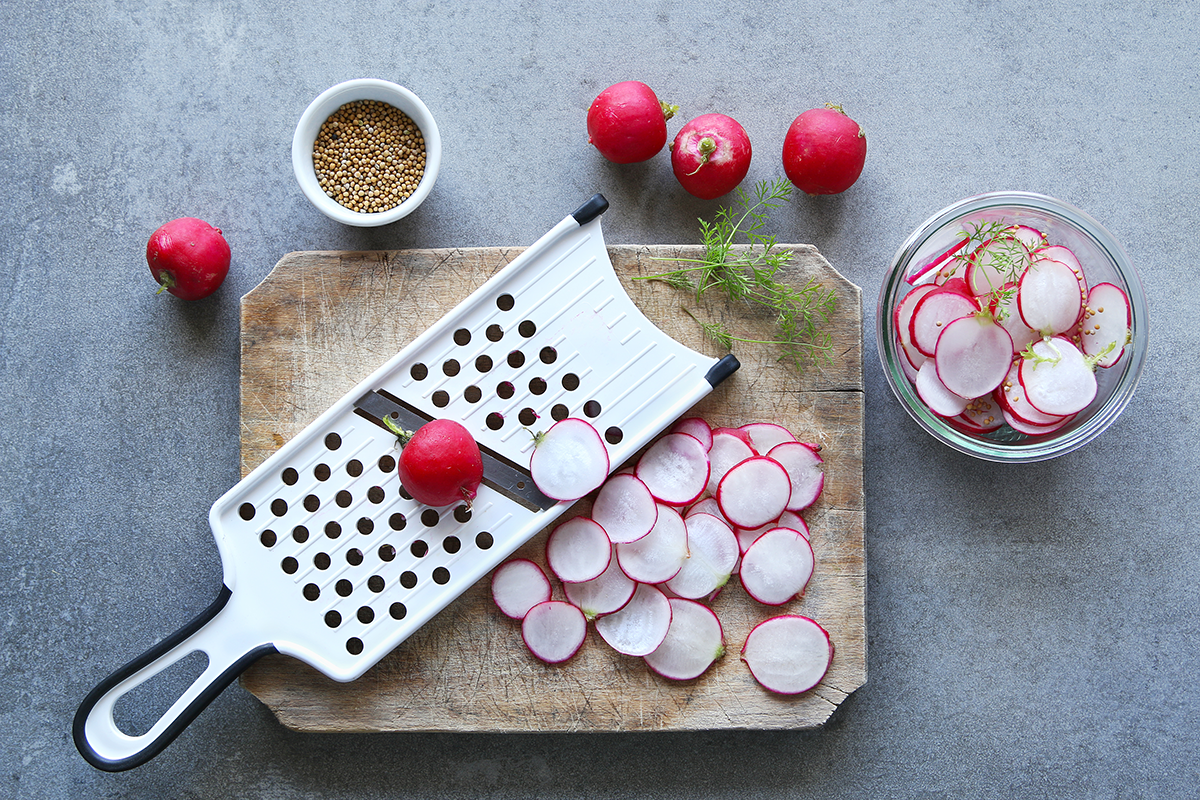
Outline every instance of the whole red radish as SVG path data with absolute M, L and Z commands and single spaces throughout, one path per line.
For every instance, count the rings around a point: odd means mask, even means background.
M 185 217 L 166 222 L 151 235 L 147 245 L 146 256 L 151 273 L 160 286 L 159 292 L 166 291 L 185 300 L 197 300 L 209 296 L 221 285 L 227 275 L 231 259 L 230 248 L 221 231 L 200 219 Z
M 666 121 L 672 117 L 679 107 L 660 102 L 650 86 L 638 81 L 625 81 L 610 86 L 598 95 L 590 107 L 587 116 L 587 128 L 590 141 L 606 159 L 615 163 L 624 164 L 646 161 L 658 153 L 667 142 Z
M 845 114 L 840 106 L 830 104 L 825 107 L 805 111 L 794 120 L 785 136 L 782 157 L 785 173 L 795 186 L 809 195 L 836 194 L 845 191 L 857 181 L 863 170 L 866 154 L 866 136 L 860 125 Z
M 671 146 L 671 158 L 673 171 L 683 188 L 691 194 L 702 199 L 714 199 L 733 190 L 747 176 L 752 156 L 751 143 L 744 129 L 737 121 L 723 114 L 711 113 L 695 118 L 684 126 L 676 136 Z
M 437 419 L 423 425 L 410 435 L 386 419 L 392 429 L 401 440 L 402 448 L 397 464 L 397 472 L 403 488 L 418 502 L 431 506 L 442 507 L 457 503 L 470 504 L 475 497 L 483 476 L 483 467 L 479 446 L 464 426 L 452 420 Z

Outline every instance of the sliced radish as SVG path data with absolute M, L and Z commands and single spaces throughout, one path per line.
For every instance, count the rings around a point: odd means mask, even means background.
M 975 301 L 956 291 L 940 288 L 927 294 L 918 301 L 909 325 L 911 341 L 922 354 L 933 357 L 938 337 L 945 326 L 956 319 L 975 313 L 979 308 Z
M 539 490 L 548 497 L 559 500 L 576 500 L 601 486 L 607 478 L 610 464 L 607 450 L 600 435 L 588 421 L 576 418 L 566 418 L 553 424 L 544 434 L 540 434 L 531 459 L 530 473 Z
M 1012 361 L 1013 343 L 1010 334 L 988 314 L 974 314 L 951 322 L 944 329 L 938 339 L 934 361 L 939 379 L 948 390 L 964 398 L 976 398 L 990 393 L 1003 379 Z
M 658 506 L 651 492 L 644 482 L 631 473 L 620 473 L 609 478 L 600 489 L 592 509 L 592 517 L 604 530 L 613 543 L 632 542 L 648 534 L 657 518 Z
M 999 404 L 992 394 L 970 400 L 963 412 L 956 418 L 976 433 L 986 433 L 999 429 L 1004 423 Z M 994 391 L 998 391 L 1003 388 L 1003 384 Z
M 713 444 L 709 452 L 710 466 L 710 473 L 706 488 L 707 493 L 715 495 L 720 481 L 731 468 L 756 454 L 748 442 L 748 437 L 744 438 L 727 430 L 714 433 Z
M 917 349 L 911 340 L 911 331 L 910 326 L 913 313 L 920 299 L 930 292 L 938 288 L 935 284 L 922 284 L 909 291 L 896 307 L 894 311 L 894 323 L 899 343 L 909 365 L 913 367 L 914 373 L 928 357 Z
M 1025 393 L 1019 377 L 1021 359 L 1017 359 L 1013 363 L 1005 379 L 993 394 L 1001 408 L 1014 417 L 1028 425 L 1037 426 L 1048 426 L 1055 425 L 1063 420 L 1063 416 L 1046 414 L 1035 408 L 1024 399 Z
M 772 458 L 765 456 L 755 456 L 741 462 L 729 470 L 719 484 L 715 495 L 724 517 L 737 527 L 746 528 L 755 528 L 777 518 L 787 508 L 791 494 L 791 480 L 785 468 Z
M 713 497 L 705 497 L 688 508 L 684 514 L 685 520 L 692 515 L 702 513 L 712 514 L 728 524 L 721 513 L 719 505 Z
M 748 446 L 752 448 L 753 444 L 748 434 L 740 428 L 720 427 L 713 429 L 714 437 L 726 434 L 734 436 L 740 439 Z
M 1132 321 L 1129 302 L 1125 292 L 1112 283 L 1099 283 L 1090 290 L 1080 326 L 1080 342 L 1082 350 L 1087 356 L 1100 357 L 1095 361 L 1098 367 L 1110 367 L 1120 359 L 1129 338 Z
M 775 519 L 763 525 L 752 529 L 734 528 L 739 547 L 739 551 L 743 554 L 754 541 L 765 532 L 779 526 Z
M 934 413 L 944 417 L 954 417 L 964 412 L 969 400 L 952 392 L 943 384 L 938 375 L 935 361 L 931 358 L 919 369 L 915 386 L 919 397 L 929 408 Z
M 705 597 L 723 587 L 731 575 L 740 554 L 738 541 L 732 529 L 721 519 L 710 514 L 689 515 L 685 520 L 688 543 L 688 555 L 678 573 L 666 582 L 666 587 L 679 597 L 693 599 Z
M 612 555 L 612 545 L 604 528 L 592 519 L 584 516 L 578 516 L 564 522 L 557 526 L 548 537 L 546 545 L 546 559 L 549 567 L 563 583 L 575 583 L 595 579 L 607 569 Z
M 1029 251 L 1021 241 L 1009 234 L 1002 234 L 986 242 L 970 256 L 966 279 L 973 294 L 979 297 L 987 296 L 1004 286 L 1025 271 L 1030 261 Z
M 1017 307 L 1022 320 L 1026 326 L 1047 336 L 1069 331 L 1079 318 L 1082 307 L 1079 283 L 1074 271 L 1067 265 L 1059 261 L 1038 257 L 1022 276 L 1018 285 Z
M 906 279 L 909 284 L 916 284 L 935 270 L 951 272 L 956 262 L 955 255 L 970 243 L 970 238 L 965 238 L 954 243 L 946 250 L 914 272 L 911 276 Z
M 1069 268 L 1075 276 L 1080 290 L 1081 298 L 1086 298 L 1088 291 L 1087 281 L 1080 262 L 1074 252 L 1065 246 L 1059 245 L 1040 247 L 1034 258 L 1050 259 L 1063 263 Z
M 1040 248 L 1045 246 L 1046 242 L 1045 236 L 1038 230 L 1029 226 L 1023 225 L 1016 225 L 1011 230 L 1011 235 L 1023 244 L 1032 253 Z
M 620 610 L 598 618 L 595 623 L 596 630 L 608 645 L 621 654 L 640 657 L 650 654 L 661 645 L 667 634 L 671 622 L 672 612 L 670 601 L 659 589 L 647 584 L 639 584 L 630 600 Z
M 818 498 L 823 490 L 824 478 L 823 460 L 814 445 L 794 441 L 781 443 L 770 450 L 769 457 L 777 461 L 787 472 L 791 485 L 790 498 L 785 508 L 789 511 L 799 511 L 812 505 Z
M 637 584 L 621 570 L 616 558 L 612 557 L 608 567 L 599 577 L 589 581 L 564 584 L 563 588 L 568 601 L 580 608 L 589 620 L 620 610 L 632 597 Z
M 708 449 L 696 437 L 682 433 L 669 433 L 656 441 L 642 456 L 637 463 L 636 474 L 645 484 L 657 500 L 672 506 L 682 506 L 695 501 L 703 494 L 708 481 L 710 467 Z
M 1044 436 L 1058 431 L 1074 419 L 1074 415 L 1061 418 L 1057 422 L 1046 425 L 1035 425 L 1014 415 L 1011 411 L 1005 408 L 1002 413 L 1007 424 L 1015 431 L 1031 436 Z
M 743 555 L 739 575 L 742 585 L 753 598 L 767 605 L 782 605 L 802 592 L 810 579 L 814 568 L 813 550 L 809 542 L 800 532 L 786 528 L 775 528 L 759 536 L 747 549 Z
M 674 432 L 685 433 L 693 436 L 699 440 L 707 449 L 711 446 L 713 433 L 711 428 L 707 422 L 703 419 L 698 417 L 689 417 L 678 421 L 672 427 L 670 432 Z
M 681 598 L 670 598 L 671 618 L 667 633 L 663 641 L 655 650 L 643 657 L 647 664 L 657 674 L 672 680 L 691 680 L 703 674 L 725 651 L 723 630 L 717 615 L 709 608 L 693 600 Z
M 761 622 L 751 630 L 741 650 L 741 658 L 747 665 L 756 681 L 770 691 L 782 694 L 798 694 L 816 687 L 827 673 L 834 653 L 834 647 L 827 631 L 812 619 L 798 615 L 781 615 Z
M 617 560 L 622 570 L 632 579 L 639 582 L 651 584 L 663 583 L 676 575 L 682 567 L 688 552 L 687 530 L 683 519 L 676 509 L 660 504 L 655 524 L 649 534 L 633 542 L 616 544 Z
M 782 527 L 791 529 L 800 533 L 807 539 L 811 540 L 810 530 L 806 522 L 798 513 L 791 511 L 785 511 L 776 523 L 776 527 Z
M 518 558 L 505 562 L 494 571 L 491 584 L 492 597 L 499 610 L 508 617 L 515 619 L 524 619 L 530 609 L 539 604 L 550 600 L 552 596 L 552 586 L 542 569 L 532 560 Z
M 785 442 L 793 442 L 797 441 L 796 437 L 784 426 L 773 423 L 751 423 L 740 427 L 750 438 L 752 448 L 759 454 L 766 454 L 776 445 Z
M 547 663 L 554 664 L 564 662 L 576 654 L 585 641 L 587 629 L 587 622 L 581 610 L 570 603 L 552 600 L 534 605 L 525 616 L 522 625 L 522 635 L 526 645 L 533 655 Z
M 1086 408 L 1097 395 L 1097 384 L 1094 371 L 1084 355 L 1067 338 L 1056 336 L 1031 344 L 1032 357 L 1024 357 L 1019 364 L 1019 379 L 1029 403 L 1043 413 L 1064 416 L 1074 414 Z
M 1041 337 L 1040 333 L 1028 327 L 1021 318 L 1017 305 L 1017 286 L 1014 284 L 1009 286 L 997 297 L 992 309 L 993 313 L 1011 337 L 1013 353 L 1019 353 L 1027 346 Z

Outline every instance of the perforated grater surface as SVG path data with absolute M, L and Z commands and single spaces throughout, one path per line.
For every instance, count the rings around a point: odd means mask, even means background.
M 189 625 L 103 681 L 82 703 L 73 724 L 77 747 L 91 764 L 107 771 L 132 768 L 158 754 L 226 686 L 261 655 L 276 652 L 292 655 L 340 682 L 355 679 L 572 505 L 542 496 L 526 470 L 533 447 L 532 433 L 568 416 L 588 418 L 603 435 L 614 469 L 739 367 L 731 356 L 719 361 L 681 346 L 650 323 L 626 295 L 609 262 L 598 219 L 608 204 L 598 195 L 564 220 L 260 465 L 214 504 L 209 519 L 222 558 L 224 586 L 216 602 Z M 484 456 L 485 479 L 471 507 L 429 508 L 405 495 L 396 475 L 397 439 L 380 420 L 387 415 L 409 431 L 438 416 L 462 421 L 479 443 Z M 209 665 L 157 723 L 142 736 L 130 736 L 117 729 L 112 708 L 121 696 L 196 650 L 206 653 Z

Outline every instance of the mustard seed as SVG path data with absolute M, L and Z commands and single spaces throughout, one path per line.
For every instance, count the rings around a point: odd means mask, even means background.
M 360 213 L 379 213 L 396 207 L 413 194 L 424 175 L 426 150 L 423 135 L 411 118 L 398 109 L 382 101 L 360 100 L 342 105 L 322 124 L 314 144 L 313 163 L 318 183 L 327 195 L 346 208 Z

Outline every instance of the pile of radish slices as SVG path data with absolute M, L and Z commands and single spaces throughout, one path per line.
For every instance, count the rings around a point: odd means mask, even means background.
M 714 430 L 704 419 L 683 419 L 648 447 L 635 464 L 608 476 L 609 460 L 602 439 L 587 420 L 565 418 L 537 437 L 530 472 L 539 489 L 555 499 L 574 500 L 595 492 L 590 515 L 572 517 L 551 530 L 545 545 L 545 565 L 561 584 L 564 600 L 555 598 L 555 586 L 539 564 L 525 558 L 512 558 L 494 570 L 491 586 L 494 603 L 505 616 L 521 621 L 523 640 L 532 654 L 547 663 L 567 662 L 584 645 L 590 621 L 599 637 L 619 654 L 642 658 L 651 670 L 667 679 L 686 680 L 701 676 L 725 651 L 723 627 L 710 603 L 735 573 L 750 597 L 767 606 L 780 606 L 802 594 L 816 566 L 806 523 L 799 513 L 817 501 L 825 482 L 820 447 L 801 442 L 785 427 L 767 422 Z M 791 695 L 818 685 L 832 660 L 833 646 L 825 629 L 808 617 L 787 613 L 759 623 L 748 636 L 741 655 L 754 677 L 766 689 Z
M 914 286 L 894 307 L 893 320 L 903 369 L 923 403 L 933 412 L 969 434 L 982 435 L 1007 426 L 1031 437 L 1048 435 L 1063 428 L 1092 403 L 1097 393 L 1096 367 L 1108 368 L 1119 361 L 1130 338 L 1130 304 L 1122 288 L 1107 282 L 1089 286 L 1083 265 L 1070 248 L 1049 244 L 1043 233 L 1031 227 L 1001 223 L 981 224 L 909 279 Z

